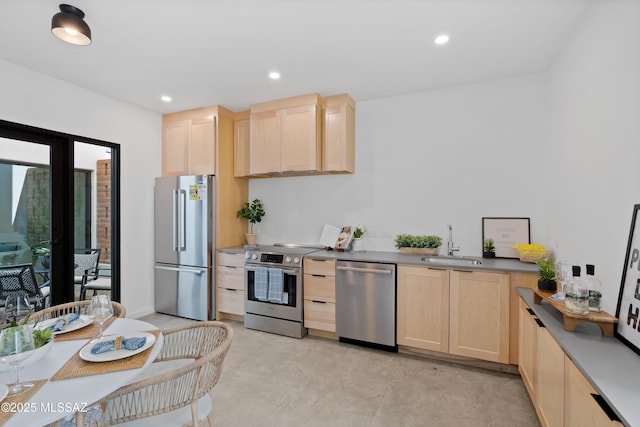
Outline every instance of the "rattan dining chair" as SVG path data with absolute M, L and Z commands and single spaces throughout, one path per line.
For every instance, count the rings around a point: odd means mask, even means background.
M 32 320 L 37 322 L 55 318 L 71 313 L 86 314 L 88 315 L 91 301 L 89 300 L 84 300 L 56 305 L 34 313 L 31 317 Z M 123 318 L 126 316 L 126 308 L 121 304 L 115 301 L 112 301 L 113 310 L 116 317 Z
M 164 338 L 164 344 L 160 354 L 151 366 L 167 362 L 186 361 L 181 365 L 132 383 L 117 390 L 91 406 L 102 408 L 98 416 L 87 417 L 85 425 L 85 413 L 76 413 L 76 426 L 103 427 L 149 417 L 158 416 L 189 406 L 191 407 L 192 427 L 198 427 L 198 400 L 211 391 L 218 381 L 222 371 L 224 359 L 230 347 L 233 335 L 233 329 L 226 324 L 218 321 L 194 322 L 162 331 Z M 156 425 L 166 426 L 166 422 L 159 420 Z

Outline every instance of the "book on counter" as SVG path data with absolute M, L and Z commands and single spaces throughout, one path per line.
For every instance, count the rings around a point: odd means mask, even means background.
M 348 250 L 351 246 L 353 239 L 353 235 L 355 230 L 355 226 L 344 226 L 341 228 L 327 224 L 325 224 L 320 239 L 320 245 L 321 245 L 328 249 L 332 249 L 342 251 Z

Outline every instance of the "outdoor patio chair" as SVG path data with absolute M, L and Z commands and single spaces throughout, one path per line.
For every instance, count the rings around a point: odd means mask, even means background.
M 80 300 L 84 300 L 86 297 L 86 287 L 89 282 L 97 280 L 99 271 L 99 261 L 101 249 L 90 248 L 76 249 L 74 256 L 75 269 L 74 270 L 74 284 L 80 284 Z
M 41 285 L 38 285 L 32 264 L 25 264 L 19 265 L 0 267 L 0 307 L 4 307 L 8 296 L 21 293 L 27 294 L 31 303 L 36 311 L 41 310 L 45 308 L 50 292 L 49 281 Z

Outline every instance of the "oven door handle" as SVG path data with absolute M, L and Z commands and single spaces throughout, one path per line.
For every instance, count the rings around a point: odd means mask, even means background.
M 291 269 L 284 269 L 283 267 L 282 272 L 291 275 L 295 275 L 299 272 Z M 250 271 L 255 271 L 256 267 L 252 266 L 251 267 L 247 266 L 244 266 L 245 270 Z

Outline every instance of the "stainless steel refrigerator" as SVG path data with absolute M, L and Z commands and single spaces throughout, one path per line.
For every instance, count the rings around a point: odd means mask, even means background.
M 215 176 L 199 175 L 155 178 L 155 212 L 154 216 L 155 240 L 155 311 L 197 320 L 210 320 L 215 318 L 214 254 L 215 250 Z

